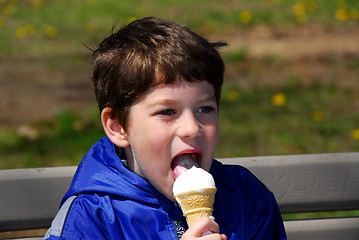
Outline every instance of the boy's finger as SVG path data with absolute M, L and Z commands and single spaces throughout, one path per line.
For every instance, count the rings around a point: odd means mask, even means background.
M 203 234 L 202 235 L 202 236 L 206 236 L 214 233 L 210 231 L 208 231 Z
M 227 238 L 225 234 L 221 234 L 221 240 L 227 240 Z
M 202 217 L 194 223 L 193 224 L 188 230 L 189 233 L 194 236 L 199 237 L 203 236 L 204 234 L 213 233 L 219 233 L 219 227 L 217 223 L 213 220 L 207 217 Z
M 222 234 L 221 234 L 215 233 L 217 234 L 213 234 L 209 235 L 199 238 L 201 240 L 227 240 L 227 239 L 226 235 Z

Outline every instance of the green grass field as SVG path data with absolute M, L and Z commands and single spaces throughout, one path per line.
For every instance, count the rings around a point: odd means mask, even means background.
M 245 0 L 226 0 L 222 1 L 210 0 L 201 1 L 183 0 L 172 0 L 168 1 L 158 0 L 147 1 L 143 0 L 135 1 L 124 0 L 120 1 L 98 0 L 57 1 L 41 0 L 0 0 L 0 37 L 1 41 L 0 52 L 13 55 L 61 52 L 78 51 L 78 43 L 84 43 L 91 44 L 96 42 L 108 33 L 112 24 L 124 24 L 134 19 L 150 15 L 169 18 L 189 26 L 202 33 L 224 33 L 232 31 L 239 27 L 249 28 L 254 26 L 263 24 L 278 27 L 308 24 L 332 24 L 336 25 L 347 24 L 357 24 L 359 17 L 359 3 L 355 0 L 324 1 L 320 0 L 257 0 L 253 1 Z

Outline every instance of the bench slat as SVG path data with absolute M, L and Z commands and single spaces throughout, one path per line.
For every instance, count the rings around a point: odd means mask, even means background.
M 302 220 L 288 221 L 284 222 L 288 239 L 289 240 L 295 239 L 296 240 L 309 240 L 313 239 L 318 240 L 355 240 L 359 239 L 359 218 L 355 217 L 356 218 L 346 218 L 324 219 Z
M 57 213 L 60 201 L 69 187 L 76 168 L 77 167 L 60 167 L 56 168 L 23 169 L 7 170 L 1 170 L 0 173 L 0 231 L 20 230 L 24 229 L 43 228 L 49 227 L 53 218 Z
M 359 152 L 354 153 L 326 154 L 291 155 L 289 156 L 273 156 L 259 157 L 237 158 L 230 158 L 220 159 L 223 163 L 230 164 L 238 164 L 244 166 L 254 173 L 275 195 L 282 213 L 317 211 L 348 210 L 359 209 Z

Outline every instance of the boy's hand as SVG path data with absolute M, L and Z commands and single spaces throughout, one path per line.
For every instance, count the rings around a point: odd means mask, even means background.
M 227 240 L 227 236 L 223 234 L 219 234 L 219 227 L 217 223 L 213 220 L 207 217 L 202 217 L 191 226 L 183 235 L 181 239 L 182 240 L 192 240 L 196 239 L 207 240 Z

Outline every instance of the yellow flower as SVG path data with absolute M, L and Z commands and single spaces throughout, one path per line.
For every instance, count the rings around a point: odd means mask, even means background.
M 348 20 L 349 16 L 349 15 L 346 9 L 344 8 L 340 8 L 336 10 L 335 14 L 335 18 L 340 21 L 344 21 Z
M 239 96 L 239 95 L 238 91 L 234 90 L 230 90 L 228 93 L 228 96 L 230 100 L 234 101 L 238 100 Z
M 307 17 L 306 10 L 307 12 L 307 7 L 303 2 L 299 2 L 294 5 L 293 10 L 295 16 L 295 20 L 299 23 L 303 23 L 307 21 Z
M 14 3 L 9 3 L 8 6 L 7 4 L 3 10 L 3 12 L 5 15 L 9 15 L 13 13 L 14 11 L 15 13 L 16 7 Z
M 293 8 L 294 14 L 297 16 L 302 16 L 306 14 L 306 5 L 304 3 L 300 2 L 298 3 L 296 3 Z
M 32 6 L 35 7 L 40 7 L 44 5 L 44 0 L 33 0 L 32 2 Z
M 43 32 L 45 36 L 50 38 L 54 38 L 56 37 L 58 32 L 56 28 L 52 26 L 48 25 L 44 25 L 43 28 Z
M 22 39 L 26 37 L 27 36 L 29 36 L 34 35 L 35 31 L 35 26 L 33 24 L 29 24 L 24 27 L 18 27 L 15 31 L 15 36 L 20 39 Z
M 351 132 L 351 137 L 355 140 L 359 140 L 359 128 L 355 129 Z
M 22 39 L 26 37 L 26 29 L 23 27 L 18 27 L 15 31 L 15 35 L 17 38 Z
M 278 93 L 274 94 L 271 98 L 271 103 L 276 106 L 281 106 L 285 104 L 287 99 L 285 95 L 282 93 Z
M 312 118 L 313 120 L 318 122 L 323 120 L 323 113 L 319 111 L 314 111 L 312 115 Z
M 358 20 L 359 18 L 359 11 L 357 9 L 353 8 L 351 8 L 349 12 L 349 15 L 352 20 Z
M 253 17 L 253 15 L 251 11 L 245 10 L 243 11 L 241 11 L 238 16 L 240 22 L 245 23 L 247 23 L 251 21 Z

